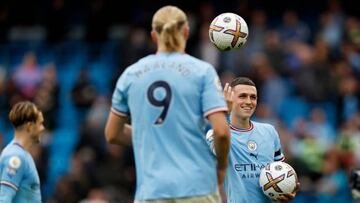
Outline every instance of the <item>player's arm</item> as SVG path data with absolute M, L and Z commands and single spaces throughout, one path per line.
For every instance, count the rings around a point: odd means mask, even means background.
M 215 112 L 209 115 L 208 114 L 208 119 L 210 122 L 213 130 L 214 144 L 215 151 L 217 160 L 218 180 L 219 184 L 222 184 L 224 179 L 226 170 L 228 163 L 228 156 L 230 145 L 230 134 L 225 114 L 223 111 L 219 111 L 221 112 Z
M 0 185 L 0 203 L 11 203 L 16 194 L 17 191 L 12 187 L 8 185 L 4 184 L 4 182 L 3 181 Z
M 19 188 L 19 186 L 25 175 L 28 170 L 27 163 L 26 165 L 25 159 L 22 158 L 21 153 L 20 154 L 10 155 L 12 156 L 7 156 L 2 158 L 2 162 L 0 164 L 1 168 L 0 169 L 0 203 L 11 203 L 17 192 Z
M 107 141 L 108 142 L 112 144 L 122 145 L 126 145 L 130 146 L 132 141 L 131 140 L 131 136 L 132 132 L 131 125 L 127 124 L 129 120 L 129 117 L 120 115 L 117 114 L 112 111 L 110 111 L 108 119 L 106 124 L 105 131 L 105 137 Z
M 278 133 L 275 129 L 276 128 L 272 128 L 273 131 L 275 135 L 275 148 L 274 157 L 274 161 L 285 161 L 285 156 L 282 152 L 281 148 L 281 144 L 280 139 Z M 293 200 L 295 197 L 297 192 L 298 192 L 300 188 L 300 184 L 298 181 L 297 184 L 293 192 L 292 192 L 288 194 L 284 194 L 279 197 L 276 199 L 274 199 L 274 201 L 281 202 L 287 202 Z

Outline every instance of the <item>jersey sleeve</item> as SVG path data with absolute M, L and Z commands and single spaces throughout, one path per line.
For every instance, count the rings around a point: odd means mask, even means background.
M 127 90 L 128 92 L 128 77 L 126 69 L 123 74 L 120 76 L 118 80 L 114 91 L 112 97 L 112 104 L 111 111 L 116 114 L 122 116 L 128 116 L 129 114 L 129 109 L 127 101 L 128 99 Z
M 204 117 L 206 117 L 212 113 L 220 111 L 228 111 L 223 94 L 222 87 L 218 76 L 214 68 L 210 67 L 208 69 L 206 74 L 204 80 L 201 98 L 202 100 L 202 109 Z
M 12 155 L 14 156 L 8 156 L 3 158 L 1 162 L 1 168 L 0 181 L 1 187 L 2 187 L 6 186 L 11 188 L 16 191 L 18 190 L 20 183 L 23 179 L 25 172 L 26 174 L 27 168 L 26 163 L 24 158 L 22 156 L 16 155 Z
M 272 129 L 274 136 L 274 161 L 284 161 L 285 159 L 285 157 L 283 153 L 281 148 L 281 144 L 279 136 L 277 132 L 273 126 Z
M 16 194 L 17 190 L 14 190 L 13 188 L 3 184 L 0 184 L 0 202 L 12 202 L 12 201 Z

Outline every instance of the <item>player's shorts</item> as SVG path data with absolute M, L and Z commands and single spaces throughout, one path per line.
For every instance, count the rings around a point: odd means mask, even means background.
M 153 200 L 143 201 L 135 200 L 134 203 L 221 203 L 221 199 L 219 193 L 212 193 L 212 194 L 201 196 L 189 197 L 179 198 L 169 199 Z

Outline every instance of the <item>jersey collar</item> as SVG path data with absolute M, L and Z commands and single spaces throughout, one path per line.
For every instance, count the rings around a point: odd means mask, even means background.
M 240 132 L 247 132 L 251 131 L 254 127 L 253 123 L 250 121 L 249 120 L 250 124 L 250 127 L 245 129 L 243 128 L 238 128 L 234 126 L 231 124 L 229 124 L 230 129 Z

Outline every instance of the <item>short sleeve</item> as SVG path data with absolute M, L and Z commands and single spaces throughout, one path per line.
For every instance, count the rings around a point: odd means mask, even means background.
M 221 84 L 218 76 L 215 70 L 211 65 L 208 69 L 204 78 L 203 84 L 202 95 L 202 108 L 204 116 L 205 117 L 206 117 L 212 113 L 220 111 L 228 111 L 225 101 Z
M 119 78 L 118 80 L 112 96 L 112 112 L 116 113 L 117 114 L 125 116 L 129 115 L 129 109 L 127 101 L 128 99 L 128 90 L 129 78 L 126 70 Z
M 1 165 L 0 184 L 8 186 L 12 188 L 17 191 L 21 181 L 23 180 L 24 175 L 27 170 L 26 168 L 27 166 L 24 158 L 18 155 L 14 155 L 12 156 L 8 156 L 3 158 L 1 162 Z
M 274 143 L 275 141 L 274 146 L 275 146 L 274 149 L 275 153 L 274 151 L 274 161 L 281 161 L 285 160 L 285 157 L 283 153 L 281 148 L 281 144 L 279 136 L 277 132 L 273 126 L 272 128 L 274 136 Z

